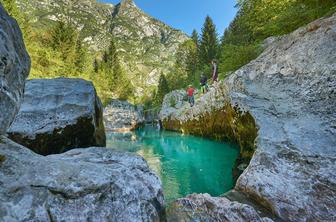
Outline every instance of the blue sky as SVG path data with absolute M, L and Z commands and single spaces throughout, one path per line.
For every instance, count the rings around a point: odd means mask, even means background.
M 236 3 L 236 0 L 134 0 L 138 7 L 140 8 L 148 14 L 158 19 L 175 28 L 182 30 L 188 34 L 190 34 L 194 28 L 200 32 L 205 19 L 206 15 L 210 15 L 216 24 L 219 35 L 222 35 L 225 29 L 233 19 L 236 13 L 236 9 L 234 7 Z M 99 0 L 101 1 L 116 4 L 120 2 L 120 0 Z

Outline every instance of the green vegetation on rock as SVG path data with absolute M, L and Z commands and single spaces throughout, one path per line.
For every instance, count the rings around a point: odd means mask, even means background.
M 263 50 L 262 44 L 265 39 L 272 36 L 280 36 L 289 33 L 298 28 L 310 22 L 323 16 L 329 15 L 336 11 L 336 1 L 332 0 L 249 0 L 238 0 L 237 8 L 238 12 L 236 16 L 224 33 L 219 44 L 216 28 L 209 16 L 206 17 L 200 37 L 196 31 L 193 31 L 192 36 L 193 43 L 197 50 L 197 59 L 194 59 L 194 50 L 190 50 L 185 44 L 180 47 L 175 64 L 174 68 L 169 72 L 172 77 L 168 77 L 169 83 L 173 86 L 172 89 L 176 89 L 184 87 L 191 83 L 198 87 L 200 74 L 203 73 L 209 77 L 211 76 L 211 70 L 210 61 L 214 59 L 219 60 L 219 71 L 221 80 L 234 71 L 258 57 Z M 198 64 L 192 69 L 186 69 L 194 64 Z M 178 55 L 182 54 L 185 59 L 181 59 Z
M 210 113 L 203 115 L 196 119 L 189 120 L 183 123 L 177 120 L 164 120 L 163 123 L 165 129 L 173 130 L 177 130 L 187 134 L 189 134 L 215 139 L 221 141 L 225 140 L 235 142 L 239 144 L 240 148 L 240 157 L 246 161 L 244 162 L 249 162 L 255 150 L 255 139 L 256 139 L 258 130 L 254 118 L 248 113 L 244 113 L 236 109 L 229 104 L 227 104 L 219 110 L 215 110 Z
M 336 10 L 336 1 L 332 0 L 273 0 L 239 0 L 237 5 L 238 9 L 237 15 L 231 24 L 225 31 L 221 41 L 220 64 L 220 70 L 224 76 L 231 72 L 236 70 L 257 57 L 262 52 L 261 45 L 263 40 L 271 36 L 279 36 L 289 33 L 302 26 L 314 20 L 326 15 L 330 14 Z

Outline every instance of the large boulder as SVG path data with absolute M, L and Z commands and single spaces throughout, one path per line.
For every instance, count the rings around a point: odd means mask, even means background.
M 167 210 L 168 222 L 186 222 L 190 221 L 201 222 L 205 221 L 210 222 L 219 222 L 217 221 L 226 222 L 272 222 L 273 220 L 267 217 L 261 217 L 257 211 L 252 207 L 250 205 L 244 204 L 234 201 L 233 202 L 226 198 L 220 197 L 212 197 L 208 194 L 192 194 L 185 198 L 182 198 L 171 204 Z
M 25 81 L 30 71 L 30 59 L 25 48 L 21 32 L 17 23 L 13 18 L 11 18 L 0 4 L 0 70 L 0 108 L 1 112 L 0 119 L 0 135 L 5 133 L 8 128 L 14 119 L 19 109 L 24 90 Z
M 164 200 L 160 180 L 149 168 L 144 159 L 134 154 L 124 152 L 120 152 L 105 148 L 89 148 L 72 150 L 66 153 L 44 157 L 34 153 L 30 150 L 15 143 L 1 136 L 0 141 L 0 221 L 70 221 L 97 221 L 159 221 L 163 214 L 163 208 Z
M 107 131 L 122 132 L 127 132 L 132 130 L 138 127 L 143 124 L 145 120 L 144 117 L 144 111 L 142 106 L 137 106 L 133 105 L 126 101 L 117 100 L 113 100 L 105 107 L 104 112 L 104 119 L 105 127 Z
M 106 140 L 102 114 L 103 110 L 101 102 L 92 83 L 81 79 L 74 79 L 59 78 L 55 79 L 36 79 L 27 81 L 25 91 L 24 100 L 19 112 L 8 131 L 8 137 L 20 144 L 25 146 L 40 154 L 44 155 L 61 153 L 73 148 L 81 147 L 100 146 L 106 146 Z
M 193 108 L 185 107 L 178 109 L 162 110 L 162 117 L 165 128 L 198 134 L 205 133 L 205 128 L 223 132 L 228 138 L 235 138 L 240 144 L 244 145 L 244 141 L 255 141 L 256 150 L 248 167 L 238 179 L 235 189 L 267 208 L 284 221 L 336 221 L 336 173 L 336 114 L 335 110 L 336 104 L 336 15 L 326 18 L 320 19 L 286 36 L 274 39 L 269 43 L 265 44 L 267 48 L 258 58 L 234 73 L 224 81 L 214 85 L 210 92 L 197 101 Z M 201 202 L 192 200 L 196 207 L 202 207 Z M 253 131 L 257 131 L 257 135 L 253 136 Z M 246 147 L 242 146 L 242 152 Z M 225 207 L 231 212 L 231 208 Z

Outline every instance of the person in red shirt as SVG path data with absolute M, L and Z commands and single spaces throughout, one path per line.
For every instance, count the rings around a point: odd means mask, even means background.
M 189 85 L 188 90 L 187 88 L 188 102 L 189 102 L 191 107 L 195 106 L 194 105 L 194 97 L 195 89 L 191 86 L 193 85 Z

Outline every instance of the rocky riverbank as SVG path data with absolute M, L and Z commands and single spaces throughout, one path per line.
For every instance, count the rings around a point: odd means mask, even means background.
M 336 152 L 334 148 L 336 141 L 336 114 L 334 110 L 336 103 L 336 15 L 327 18 L 320 19 L 286 36 L 274 38 L 267 42 L 265 51 L 255 60 L 238 70 L 224 81 L 214 85 L 209 93 L 196 100 L 196 105 L 191 108 L 186 104 L 181 106 L 176 106 L 180 101 L 170 102 L 172 95 L 167 95 L 160 115 L 165 128 L 204 136 L 210 136 L 220 139 L 230 139 L 240 143 L 242 156 L 253 158 L 244 173 L 240 176 L 234 189 L 268 209 L 274 215 L 285 221 L 334 221 L 336 213 L 336 199 L 331 197 L 336 196 Z M 167 218 L 173 218 L 179 221 L 197 221 L 201 218 L 210 221 L 217 221 L 212 215 L 219 215 L 221 221 L 231 221 L 226 215 L 239 210 L 243 215 L 245 207 L 232 207 L 237 204 L 232 201 L 229 205 L 226 199 L 211 199 L 210 206 L 204 204 L 203 196 L 191 196 L 177 202 L 179 214 L 170 213 Z M 198 214 L 188 213 L 190 203 L 193 209 L 199 209 Z M 219 210 L 226 213 L 222 215 L 215 214 Z M 213 208 L 211 202 L 217 202 Z M 257 218 L 251 221 L 263 221 Z M 250 217 L 244 217 L 243 221 Z
M 29 82 L 25 100 L 17 120 L 12 129 L 25 130 L 24 135 L 32 135 L 37 132 L 44 131 L 44 139 L 33 144 L 31 150 L 14 142 L 7 137 L 6 132 L 18 113 L 24 95 L 25 81 L 29 74 L 30 60 L 25 48 L 19 28 L 16 22 L 8 15 L 0 3 L 0 64 L 0 201 L 0 221 L 159 221 L 164 215 L 164 199 L 160 180 L 149 168 L 143 158 L 134 154 L 115 151 L 111 149 L 94 147 L 83 149 L 77 148 L 62 154 L 42 156 L 31 151 L 41 144 L 48 150 L 53 150 L 53 146 L 63 146 L 63 140 L 68 141 L 77 137 L 75 145 L 91 138 L 93 133 L 92 126 L 96 126 L 99 132 L 99 114 L 99 100 L 95 95 L 95 90 L 91 83 L 81 80 L 60 79 L 56 80 L 35 80 Z M 91 125 L 82 125 L 74 130 L 68 130 L 72 133 L 52 144 L 44 144 L 49 140 L 55 140 L 53 132 L 59 127 L 64 129 L 78 122 L 84 115 Z M 78 131 L 89 133 L 86 138 L 77 135 Z M 56 133 L 64 136 L 62 129 Z M 99 140 L 105 142 L 105 138 L 101 136 Z
M 75 149 L 62 154 L 44 157 L 36 154 L 24 147 L 2 137 L 0 145 L 0 156 L 4 157 L 0 164 L 0 182 L 1 186 L 0 193 L 0 221 L 111 221 L 158 221 L 163 213 L 164 200 L 160 181 L 156 175 L 150 171 L 144 159 L 136 155 L 104 148 Z
M 118 132 L 128 132 L 135 129 L 145 123 L 144 111 L 142 106 L 137 106 L 133 105 L 126 101 L 113 100 L 104 108 L 104 121 L 105 127 L 107 131 Z

